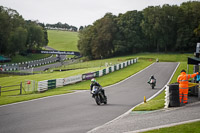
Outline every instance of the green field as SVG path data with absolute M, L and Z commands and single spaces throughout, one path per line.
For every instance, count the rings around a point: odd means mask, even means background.
M 49 41 L 48 46 L 53 48 L 57 50 L 64 51 L 78 51 L 77 46 L 78 36 L 78 32 L 63 31 L 57 30 L 50 30 L 46 31 L 48 32 L 48 37 Z

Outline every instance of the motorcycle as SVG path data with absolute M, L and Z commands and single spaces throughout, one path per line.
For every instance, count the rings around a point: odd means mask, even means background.
M 151 79 L 149 83 L 152 88 L 153 90 L 156 85 L 156 79 Z
M 107 98 L 103 93 L 101 89 L 102 88 L 100 88 L 97 86 L 93 86 L 93 88 L 91 92 L 93 96 L 92 96 L 95 100 L 97 105 L 101 105 L 102 103 L 107 104 Z

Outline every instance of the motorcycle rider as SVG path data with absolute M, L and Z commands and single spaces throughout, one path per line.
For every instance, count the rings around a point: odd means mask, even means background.
M 155 81 L 154 85 L 155 84 L 156 87 L 156 80 L 154 76 L 155 75 L 151 75 L 151 76 L 148 82 L 147 83 L 151 84 L 153 79 Z
M 104 91 L 104 90 L 101 85 L 97 82 L 95 78 L 93 78 L 91 79 L 90 90 L 91 93 L 93 86 L 98 86 L 100 90 L 100 92 L 101 90 L 104 96 L 105 97 L 106 97 Z

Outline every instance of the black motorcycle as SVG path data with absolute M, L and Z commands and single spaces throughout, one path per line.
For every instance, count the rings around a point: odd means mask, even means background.
M 102 90 L 103 91 L 102 89 L 97 86 L 93 86 L 93 88 L 91 92 L 92 94 L 92 96 L 95 100 L 97 104 L 97 105 L 101 105 L 102 103 L 107 104 L 107 97 L 103 94 Z
M 156 79 L 151 79 L 149 83 L 152 88 L 153 90 L 156 85 Z

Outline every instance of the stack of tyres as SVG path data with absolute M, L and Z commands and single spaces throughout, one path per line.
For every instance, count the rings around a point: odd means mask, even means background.
M 177 83 L 172 83 L 174 84 L 170 84 L 169 87 L 169 106 L 172 107 L 179 107 L 180 106 L 179 93 L 179 84 Z
M 56 79 L 52 79 L 54 80 L 48 80 L 48 89 L 52 89 L 56 88 Z

